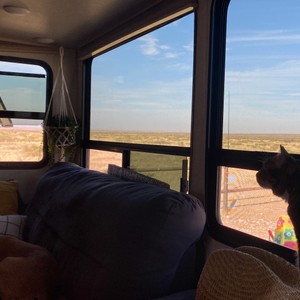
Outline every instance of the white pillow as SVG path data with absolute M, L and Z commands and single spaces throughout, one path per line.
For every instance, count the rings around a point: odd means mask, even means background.
M 140 182 L 151 184 L 170 189 L 170 184 L 163 182 L 159 180 L 134 171 L 134 170 L 121 167 L 117 166 L 118 165 L 109 164 L 107 173 L 110 175 L 116 176 L 123 179 L 131 181 Z
M 11 236 L 15 237 L 19 239 L 22 239 L 22 235 L 24 226 L 25 225 L 26 217 L 25 215 L 3 215 L 1 216 L 0 217 L 0 235 L 4 235 Z

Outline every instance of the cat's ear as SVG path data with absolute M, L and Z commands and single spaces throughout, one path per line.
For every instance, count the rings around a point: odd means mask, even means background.
M 289 156 L 289 155 L 285 148 L 281 145 L 280 146 L 280 152 L 281 154 Z
M 276 159 L 276 163 L 277 167 L 281 168 L 284 164 L 285 165 L 288 160 L 289 155 L 288 153 L 282 145 L 280 145 L 280 151 L 278 155 L 277 153 Z
M 281 145 L 280 146 L 279 164 L 282 166 L 284 164 L 285 164 L 287 169 L 286 170 L 287 174 L 291 175 L 294 174 L 297 168 L 297 166 L 292 156 L 288 154 L 288 153 L 285 148 Z

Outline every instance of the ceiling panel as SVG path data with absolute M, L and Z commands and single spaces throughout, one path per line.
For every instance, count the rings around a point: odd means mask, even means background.
M 159 2 L 158 0 L 153 1 L 129 0 L 50 0 L 28 0 L 24 1 L 8 0 L 0 0 L 0 41 L 15 42 L 25 44 L 38 44 L 37 38 L 46 38 L 53 39 L 55 45 L 61 45 L 65 47 L 76 48 L 82 47 L 96 37 L 98 37 L 118 25 L 130 15 L 134 15 L 138 12 Z M 2 7 L 8 5 L 26 8 L 31 12 L 22 16 L 7 13 Z

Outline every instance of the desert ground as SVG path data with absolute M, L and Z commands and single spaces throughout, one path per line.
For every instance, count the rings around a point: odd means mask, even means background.
M 225 225 L 264 239 L 268 240 L 270 239 L 269 230 L 274 234 L 278 218 L 282 215 L 286 215 L 287 203 L 283 200 L 273 195 L 271 190 L 262 189 L 256 182 L 255 171 L 246 170 L 231 168 L 222 168 L 222 177 L 219 214 L 220 221 Z
M 222 168 L 222 184 L 219 211 L 219 217 L 222 223 L 227 226 L 267 240 L 270 240 L 269 230 L 274 234 L 278 218 L 282 215 L 287 215 L 287 203 L 283 200 L 273 195 L 271 191 L 263 189 L 256 183 L 255 171 L 230 168 Z M 227 149 L 244 150 L 250 150 L 272 152 L 278 152 L 281 144 L 283 145 L 289 153 L 300 154 L 300 135 L 294 134 L 266 135 L 268 134 L 233 134 L 223 136 L 223 148 Z
M 40 161 L 43 156 L 43 134 L 42 127 L 0 127 L 0 141 L 1 145 L 0 150 L 0 162 L 6 162 L 13 161 L 11 162 L 26 161 Z
M 271 191 L 260 188 L 256 182 L 255 171 L 223 167 L 220 185 L 219 206 L 218 214 L 220 222 L 226 226 L 239 230 L 264 239 L 269 240 L 269 231 L 274 232 L 279 216 L 286 214 L 287 205 L 283 200 L 274 196 Z M 0 161 L 38 161 L 42 158 L 43 150 L 43 133 L 42 129 L 18 128 L 8 128 L 0 127 L 0 139 L 1 143 L 0 152 Z M 275 135 L 233 134 L 223 136 L 223 147 L 231 149 L 265 151 L 277 152 L 279 149 L 279 145 L 284 145 L 290 153 L 300 153 L 300 135 Z M 91 134 L 91 139 L 98 140 L 164 145 L 185 146 L 189 147 L 190 143 L 189 134 L 179 133 L 145 133 L 135 132 L 131 133 L 117 132 L 95 132 Z M 89 155 L 90 157 L 90 168 L 102 172 L 106 172 L 108 164 L 112 164 L 121 165 L 122 158 L 120 153 L 104 151 L 91 150 Z M 173 177 L 173 173 L 165 170 L 165 176 Z M 149 161 L 150 166 L 157 159 L 152 157 Z M 149 174 L 155 177 L 158 173 L 156 170 Z

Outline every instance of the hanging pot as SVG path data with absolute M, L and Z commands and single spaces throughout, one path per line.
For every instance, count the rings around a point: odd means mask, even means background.
M 49 142 L 57 147 L 66 147 L 71 146 L 77 143 L 77 135 L 79 127 L 77 122 L 76 119 L 65 117 L 62 118 L 61 116 L 55 116 L 48 120 L 47 124 L 45 124 L 44 129 L 47 135 L 48 141 Z
M 53 88 L 52 93 L 49 104 L 46 114 L 43 126 L 45 132 L 47 136 L 48 148 L 48 153 L 49 153 L 51 162 L 60 161 L 65 158 L 65 154 L 70 151 L 74 152 L 74 147 L 77 143 L 77 136 L 79 128 L 70 99 L 69 93 L 65 79 L 63 71 L 63 56 L 64 52 L 62 47 L 60 47 L 60 66 Z M 53 116 L 49 116 L 51 109 L 53 105 L 53 100 L 57 84 L 59 77 L 61 85 L 60 89 L 56 90 L 61 93 L 60 94 L 56 101 L 56 106 L 60 108 L 57 114 Z
M 79 126 L 65 127 L 57 127 L 45 126 L 44 129 L 47 135 L 48 143 L 50 142 L 59 148 L 64 147 L 68 147 L 76 144 L 77 140 L 76 136 L 78 131 Z

